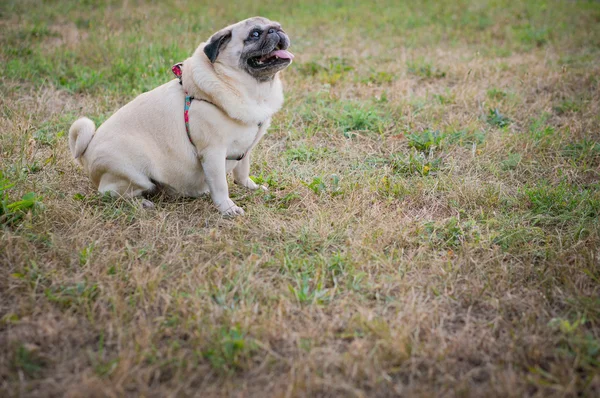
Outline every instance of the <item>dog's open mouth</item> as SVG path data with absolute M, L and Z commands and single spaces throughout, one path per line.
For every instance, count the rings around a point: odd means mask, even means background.
M 261 68 L 273 66 L 281 64 L 287 64 L 291 62 L 294 57 L 294 55 L 288 51 L 279 49 L 264 55 L 250 58 L 248 61 L 249 66 L 256 68 Z

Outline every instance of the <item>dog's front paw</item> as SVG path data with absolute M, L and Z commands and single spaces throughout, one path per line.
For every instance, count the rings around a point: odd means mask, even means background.
M 245 214 L 244 210 L 240 207 L 236 205 L 233 205 L 233 206 L 224 211 L 221 211 L 222 216 L 228 218 L 232 218 L 243 215 Z
M 227 201 L 218 206 L 219 210 L 224 217 L 231 218 L 245 214 L 244 210 L 240 207 L 236 205 L 235 204 L 231 199 L 227 199 Z
M 264 191 L 268 191 L 268 188 L 264 185 L 259 185 L 255 183 L 252 179 L 248 178 L 243 182 L 237 181 L 234 180 L 235 183 L 239 185 L 243 186 L 252 191 L 260 189 Z

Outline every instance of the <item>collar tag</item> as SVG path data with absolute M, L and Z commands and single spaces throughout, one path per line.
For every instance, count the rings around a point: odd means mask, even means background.
M 179 83 L 181 86 L 182 82 L 182 73 L 183 61 L 172 66 L 171 70 L 175 76 L 179 79 Z

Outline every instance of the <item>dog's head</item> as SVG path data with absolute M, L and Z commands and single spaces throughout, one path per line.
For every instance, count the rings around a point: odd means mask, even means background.
M 204 53 L 212 64 L 219 63 L 234 69 L 241 69 L 260 81 L 266 81 L 271 79 L 280 71 L 290 65 L 294 56 L 287 49 L 290 45 L 290 40 L 279 24 L 262 17 L 253 17 L 227 27 L 214 34 L 204 46 Z

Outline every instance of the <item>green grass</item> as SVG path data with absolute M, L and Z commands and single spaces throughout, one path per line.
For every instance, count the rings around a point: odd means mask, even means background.
M 597 256 L 600 248 L 600 95 L 597 90 L 600 72 L 600 4 L 595 1 L 334 1 L 198 2 L 48 1 L 7 1 L 0 3 L 0 293 L 0 395 L 137 395 L 276 396 L 594 396 L 600 391 L 600 267 Z M 282 73 L 287 101 L 253 154 L 252 179 L 270 190 L 251 193 L 230 183 L 231 196 L 248 214 L 235 220 L 223 220 L 208 199 L 156 199 L 156 209 L 144 210 L 138 201 L 99 195 L 69 154 L 67 134 L 70 124 L 82 114 L 99 124 L 139 94 L 171 80 L 170 65 L 188 57 L 197 45 L 223 26 L 257 14 L 279 21 L 292 39 L 293 65 Z
M 425 79 L 440 79 L 445 77 L 446 73 L 440 70 L 434 66 L 430 63 L 423 60 L 419 60 L 413 61 L 407 63 L 407 71 L 412 74 L 420 78 Z
M 21 196 L 21 199 L 12 199 L 9 193 L 16 183 L 12 183 L 0 173 L 0 226 L 7 227 L 20 223 L 26 215 L 36 211 L 43 205 L 39 197 L 33 192 L 29 192 Z

